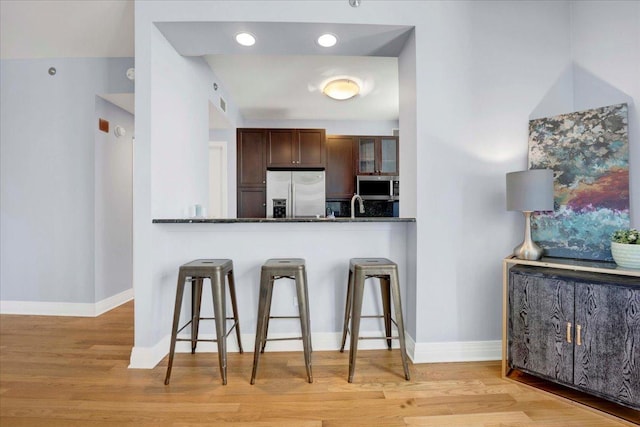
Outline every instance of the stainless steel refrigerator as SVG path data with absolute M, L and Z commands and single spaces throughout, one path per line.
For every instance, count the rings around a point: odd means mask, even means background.
M 267 217 L 274 218 L 274 198 L 276 207 L 276 217 L 310 217 L 324 217 L 325 213 L 325 171 L 267 171 Z

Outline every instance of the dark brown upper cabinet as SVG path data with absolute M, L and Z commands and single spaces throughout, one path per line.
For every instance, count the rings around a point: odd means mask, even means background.
M 332 135 L 334 136 L 327 136 L 326 145 L 327 160 L 326 163 L 326 200 L 346 200 L 351 198 L 355 192 L 356 158 L 357 154 L 356 149 L 356 138 L 351 136 Z
M 325 129 L 267 129 L 267 168 L 285 168 L 289 169 L 302 168 L 322 168 L 326 167 L 326 140 Z
M 398 152 L 399 154 L 399 141 L 397 136 L 367 136 L 365 137 L 358 137 L 358 143 L 357 148 L 358 152 L 357 171 L 357 175 L 387 175 L 394 176 L 399 175 Z
M 237 183 L 238 187 L 260 187 L 266 185 L 266 146 L 265 144 L 267 133 L 265 129 L 237 129 Z

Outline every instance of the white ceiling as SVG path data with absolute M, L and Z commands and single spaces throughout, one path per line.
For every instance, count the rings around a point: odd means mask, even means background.
M 269 120 L 297 119 L 322 120 L 394 120 L 398 118 L 398 86 L 397 57 L 411 31 L 411 27 L 372 25 L 277 23 L 205 23 L 162 23 L 157 26 L 178 52 L 188 56 L 204 56 L 220 80 L 220 84 L 245 118 Z M 4 59 L 62 57 L 134 57 L 133 0 L 78 1 L 74 0 L 0 0 L 0 56 Z M 333 75 L 353 77 L 363 82 L 363 95 L 348 101 L 333 101 L 321 95 L 321 84 Z M 253 32 L 257 39 L 257 44 L 248 49 L 235 44 L 233 37 L 240 30 Z M 322 48 L 315 43 L 316 37 L 326 31 L 338 35 L 338 44 L 332 48 Z M 130 110 L 134 102 L 121 94 L 100 94 L 104 98 Z
M 133 0 L 82 1 L 74 0 L 0 0 L 0 55 L 1 59 L 68 57 L 134 57 L 134 13 Z
M 397 58 L 380 57 L 326 56 L 222 55 L 207 55 L 206 59 L 233 98 L 245 119 L 262 120 L 294 120 L 298 119 L 347 120 L 398 120 L 398 79 Z M 322 94 L 322 90 L 327 80 L 339 76 L 348 76 L 360 82 L 361 94 L 349 100 L 337 101 Z

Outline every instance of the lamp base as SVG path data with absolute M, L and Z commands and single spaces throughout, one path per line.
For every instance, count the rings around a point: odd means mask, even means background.
M 541 258 L 543 254 L 543 249 L 534 242 L 531 237 L 531 211 L 522 211 L 525 219 L 525 232 L 524 241 L 519 246 L 515 247 L 513 253 L 517 258 L 527 260 L 537 260 Z
M 543 249 L 534 242 L 533 241 L 527 242 L 526 241 L 514 248 L 513 254 L 519 259 L 528 260 L 537 260 L 541 258 L 543 254 Z

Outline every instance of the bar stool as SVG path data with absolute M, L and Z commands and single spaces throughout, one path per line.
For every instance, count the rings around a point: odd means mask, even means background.
M 226 338 L 235 327 L 239 351 L 243 353 L 236 300 L 235 285 L 232 260 L 226 259 L 199 259 L 180 266 L 178 278 L 169 358 L 165 381 L 165 385 L 169 384 L 175 349 L 176 341 L 191 341 L 191 354 L 195 353 L 197 341 L 217 342 L 219 365 L 223 385 L 227 384 L 227 367 Z M 209 279 L 212 287 L 214 317 L 200 317 L 201 301 L 204 279 Z M 191 319 L 179 329 L 179 323 L 185 284 L 187 280 L 191 282 L 192 288 L 192 308 Z M 198 339 L 199 322 L 203 320 L 215 320 L 216 339 Z M 226 317 L 225 276 L 228 283 L 233 313 L 233 317 Z M 177 338 L 177 334 L 187 327 L 191 324 L 191 339 Z M 226 320 L 233 320 L 234 324 L 226 331 Z
M 304 355 L 308 383 L 313 383 L 311 365 L 311 342 L 308 297 L 307 278 L 304 259 L 296 258 L 282 258 L 280 259 L 269 259 L 262 265 L 261 272 L 260 288 L 253 367 L 252 375 L 250 383 L 254 385 L 260 354 L 264 352 L 267 341 L 300 339 L 303 341 Z M 294 280 L 297 292 L 299 316 L 272 316 L 270 314 L 274 281 L 284 278 Z M 300 318 L 301 337 L 289 338 L 277 338 L 267 339 L 267 333 L 270 319 L 283 319 L 286 318 Z
M 404 327 L 401 304 L 397 264 L 386 258 L 351 258 L 350 262 L 347 295 L 345 310 L 342 340 L 340 352 L 344 351 L 348 330 L 351 336 L 349 360 L 349 370 L 348 383 L 352 382 L 355 370 L 357 349 L 359 339 L 386 339 L 388 350 L 392 349 L 392 339 L 399 339 L 402 361 L 406 380 L 410 380 L 406 351 Z M 363 316 L 361 314 L 365 281 L 370 278 L 379 278 L 382 296 L 383 315 Z M 384 318 L 385 324 L 385 337 L 359 337 L 360 321 L 362 317 L 371 318 Z M 393 299 L 393 304 L 395 311 L 395 320 L 391 316 L 391 300 L 390 295 Z M 392 323 L 396 325 L 398 336 L 392 336 Z M 349 331 L 349 319 L 351 319 L 351 326 Z

